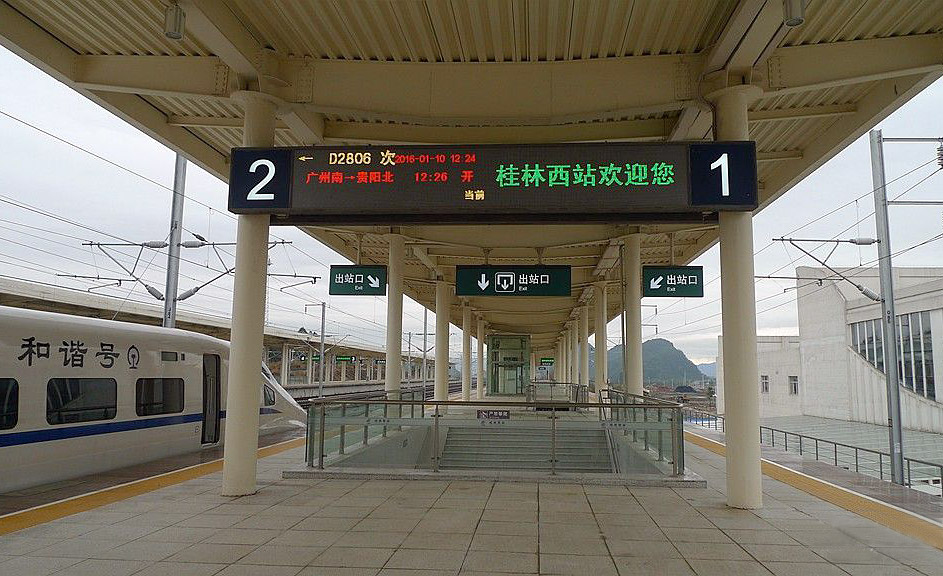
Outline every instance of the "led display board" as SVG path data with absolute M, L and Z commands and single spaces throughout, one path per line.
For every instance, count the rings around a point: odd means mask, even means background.
M 236 148 L 232 150 L 229 209 L 236 214 L 270 213 L 275 224 L 334 223 L 342 224 L 473 223 L 526 223 L 592 221 L 659 221 L 700 220 L 720 210 L 753 210 L 757 207 L 756 154 L 754 142 L 707 142 L 703 143 L 590 143 L 507 145 L 374 146 L 291 148 Z

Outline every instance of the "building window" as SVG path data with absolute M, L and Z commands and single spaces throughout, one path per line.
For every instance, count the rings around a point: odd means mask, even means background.
M 15 379 L 5 378 L 0 378 L 0 430 L 12 429 L 16 426 L 18 419 L 18 384 Z
M 913 313 L 898 315 L 896 319 L 898 334 L 898 338 L 896 343 L 898 358 L 897 368 L 900 385 L 912 390 L 916 393 L 935 400 L 935 384 L 933 370 L 932 339 L 929 310 Z M 884 373 L 884 346 L 888 345 L 883 333 L 883 323 L 878 319 L 854 323 L 851 326 L 852 348 L 880 371 Z
M 180 413 L 184 408 L 184 380 L 177 378 L 144 378 L 136 380 L 136 403 L 135 407 L 137 416 L 150 416 L 154 415 Z
M 105 378 L 55 378 L 49 380 L 47 384 L 46 413 L 47 422 L 52 425 L 68 424 L 92 421 L 113 419 L 116 415 L 117 407 L 117 380 Z
M 762 393 L 769 393 L 769 375 L 760 375 L 760 385 Z
M 791 395 L 798 395 L 799 389 L 799 381 L 798 376 L 789 376 L 789 390 Z

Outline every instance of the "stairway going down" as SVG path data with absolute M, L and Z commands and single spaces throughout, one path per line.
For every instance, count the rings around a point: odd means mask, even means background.
M 551 431 L 546 429 L 449 428 L 440 465 L 441 469 L 526 470 L 551 471 Z M 556 451 L 556 470 L 562 472 L 592 472 L 607 473 L 612 471 L 607 438 L 603 430 L 567 430 L 557 432 Z

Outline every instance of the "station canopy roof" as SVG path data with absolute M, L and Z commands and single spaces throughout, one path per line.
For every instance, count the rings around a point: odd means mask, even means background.
M 163 31 L 167 0 L 0 0 L 0 43 L 221 178 L 228 179 L 229 148 L 242 145 L 242 107 L 229 96 L 239 90 L 262 90 L 281 99 L 275 145 L 434 143 L 511 143 L 703 140 L 712 136 L 712 115 L 705 94 L 718 86 L 750 82 L 764 93 L 749 109 L 750 133 L 758 146 L 760 210 L 943 74 L 943 13 L 937 0 L 810 0 L 801 27 L 785 27 L 782 0 L 551 0 L 509 1 L 459 0 L 278 0 L 178 0 L 187 15 L 183 40 L 170 40 Z M 590 283 L 601 278 L 618 279 L 618 246 L 627 233 L 643 232 L 643 264 L 688 263 L 718 240 L 714 224 L 580 224 L 547 226 L 407 226 L 397 230 L 407 237 L 406 293 L 431 308 L 435 305 L 429 266 L 440 267 L 451 281 L 455 265 L 490 263 L 535 264 L 541 262 L 574 266 L 572 298 L 472 299 L 471 304 L 495 330 L 532 334 L 538 350 L 550 351 L 578 303 L 591 299 Z M 306 232 L 352 260 L 360 249 L 363 263 L 386 263 L 388 227 L 307 227 Z M 621 287 L 616 280 L 609 288 L 610 319 L 619 312 Z M 462 314 L 456 304 L 451 319 L 460 324 Z

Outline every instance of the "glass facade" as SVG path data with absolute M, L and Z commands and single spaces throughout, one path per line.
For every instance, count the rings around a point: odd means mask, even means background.
M 898 340 L 898 374 L 900 385 L 935 401 L 935 388 L 930 315 L 929 310 L 897 316 Z M 852 347 L 880 371 L 884 372 L 884 347 L 883 326 L 880 318 L 851 324 L 851 337 Z

